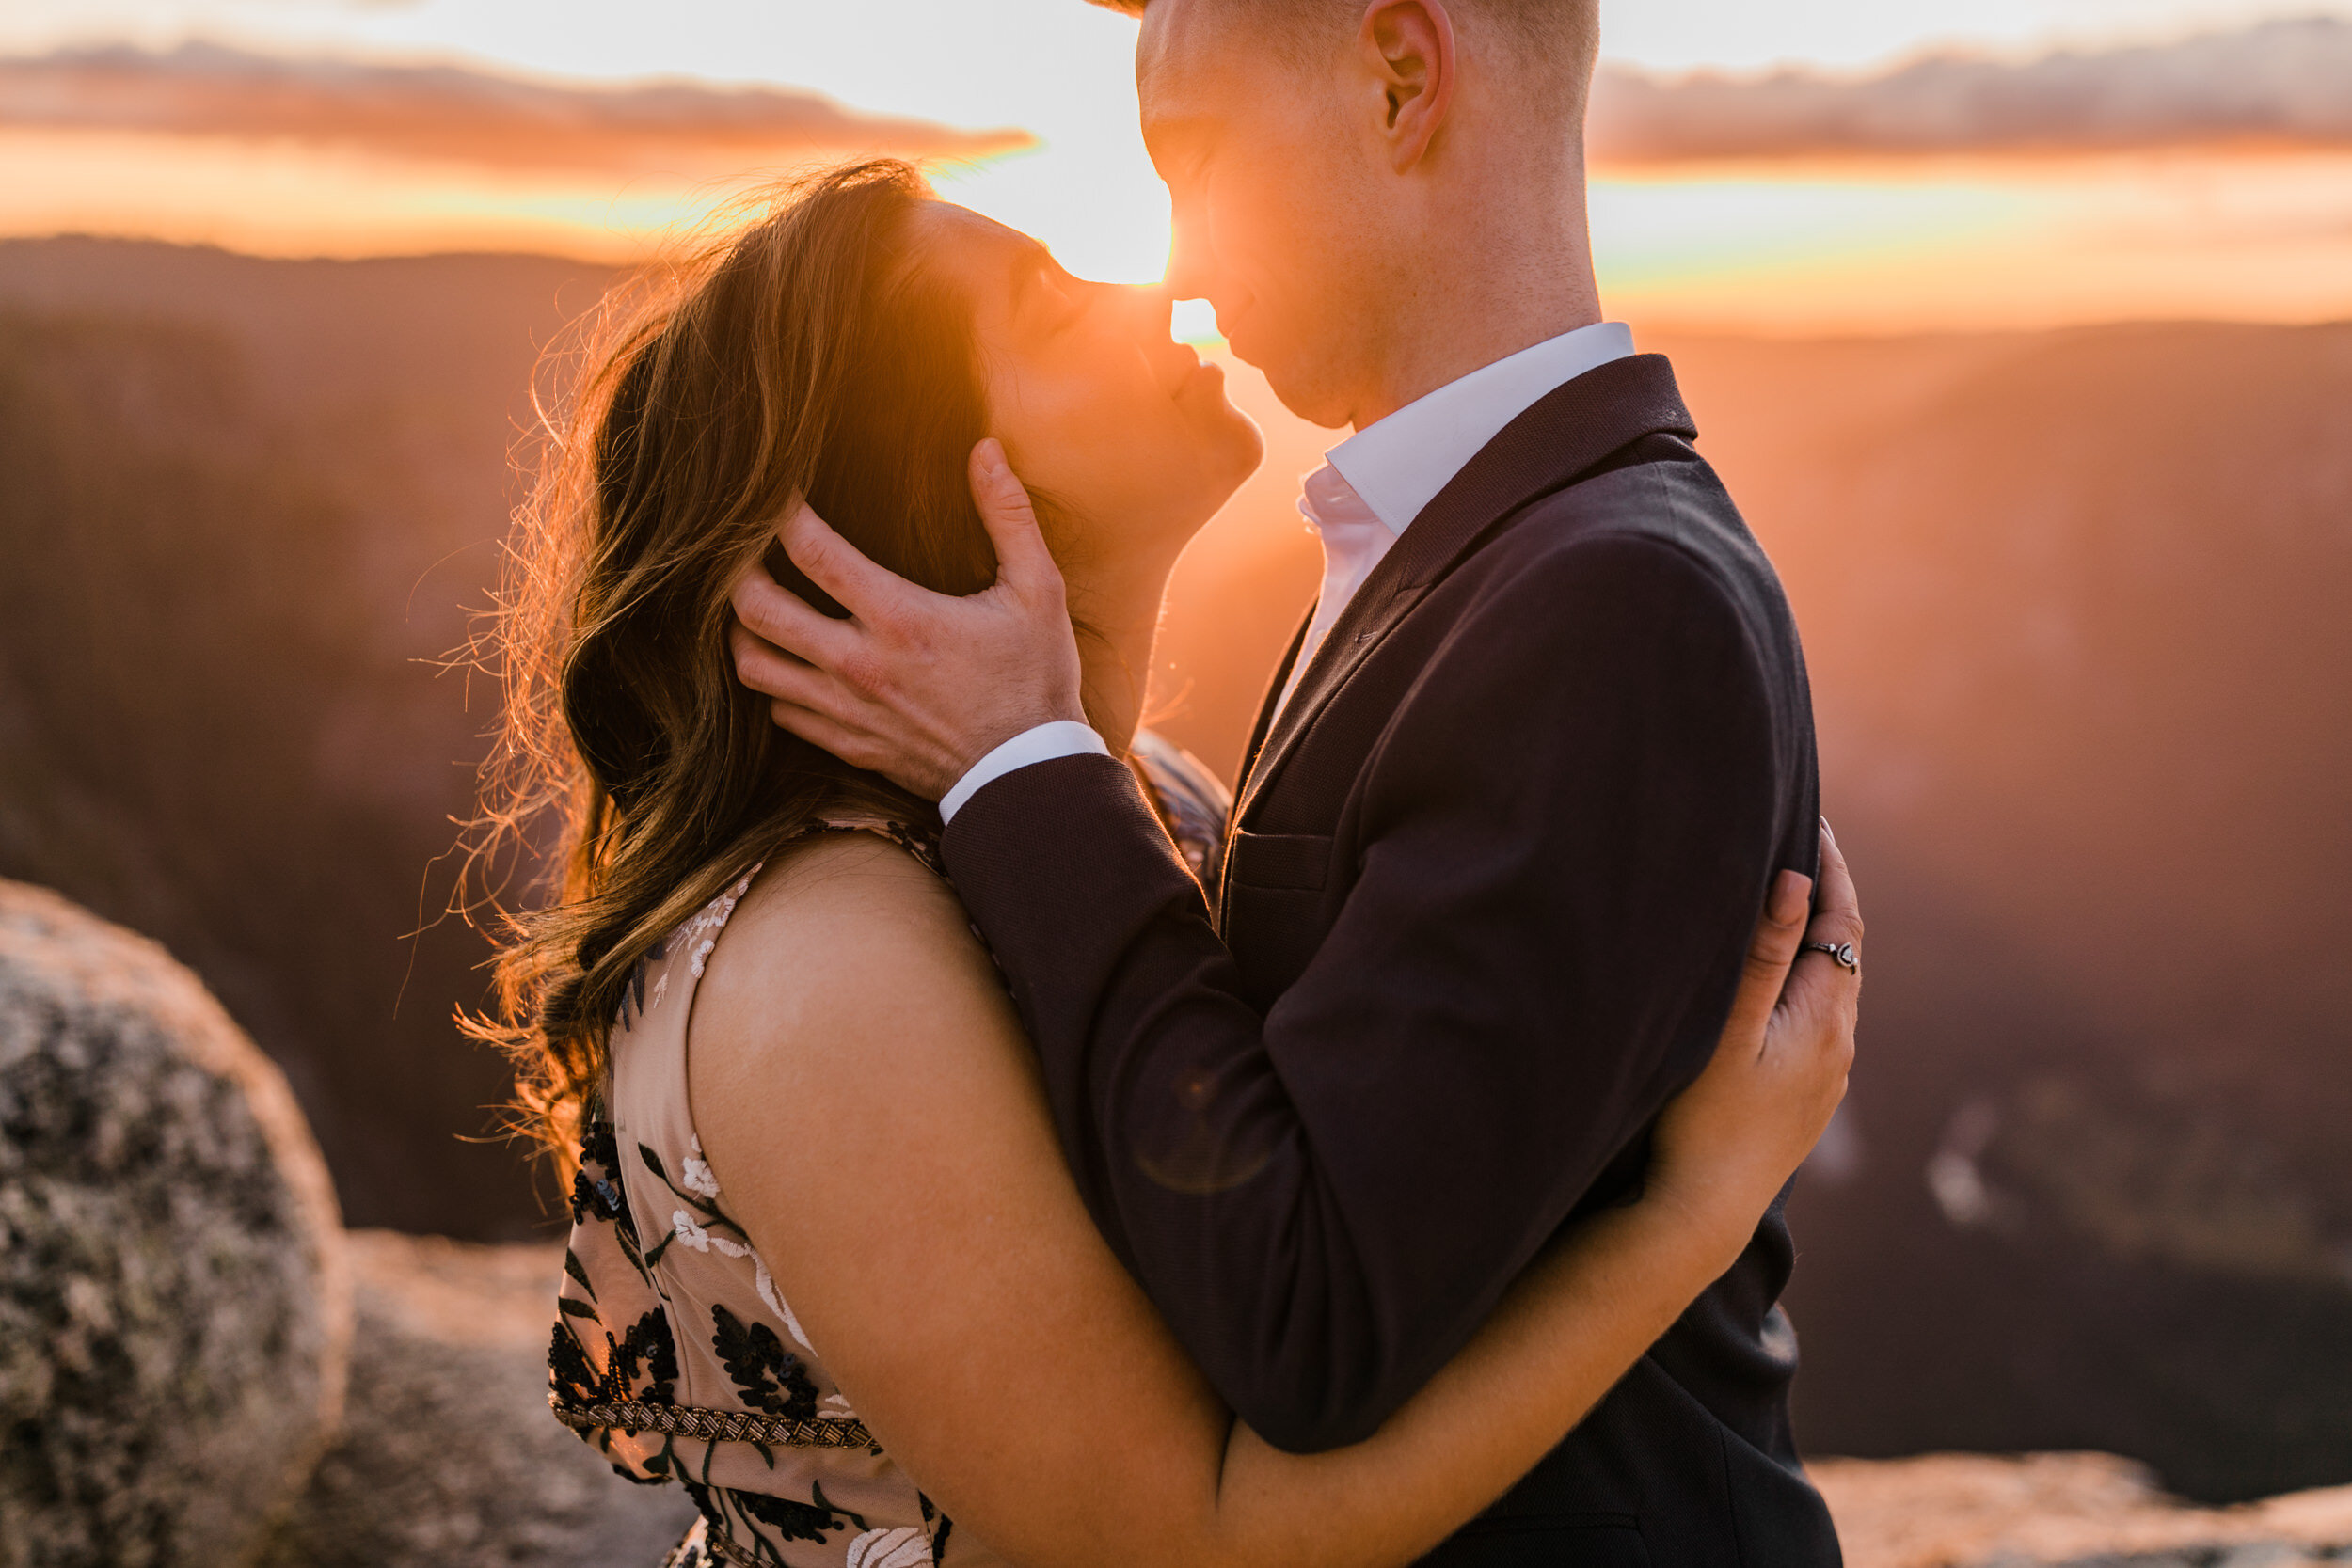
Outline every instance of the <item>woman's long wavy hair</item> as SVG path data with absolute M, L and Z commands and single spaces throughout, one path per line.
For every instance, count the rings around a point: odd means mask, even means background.
M 570 396 L 541 420 L 543 453 L 532 496 L 518 513 L 506 581 L 486 640 L 505 690 L 503 723 L 485 773 L 479 864 L 549 848 L 551 874 L 542 908 L 510 916 L 495 969 L 498 1015 L 469 1022 L 469 1032 L 508 1051 L 517 1070 L 519 1126 L 564 1157 L 607 1075 L 610 1030 L 634 966 L 655 944 L 768 851 L 823 816 L 859 808 L 921 823 L 933 809 L 774 727 L 765 701 L 738 683 L 727 642 L 730 586 L 764 553 L 781 579 L 816 604 L 837 610 L 772 546 L 774 528 L 800 498 L 882 565 L 943 593 L 975 593 L 993 580 L 995 559 L 967 488 L 967 453 L 987 430 L 984 397 L 968 304 L 919 264 L 912 220 L 930 190 L 910 165 L 872 160 L 787 185 L 754 222 L 614 292 L 584 329 L 587 346 Z

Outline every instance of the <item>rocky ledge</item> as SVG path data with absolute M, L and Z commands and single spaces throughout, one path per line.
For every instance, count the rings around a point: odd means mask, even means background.
M 193 975 L 154 944 L 40 889 L 0 881 L 0 1567 L 103 1563 L 114 1568 L 246 1562 L 300 1490 L 342 1415 L 350 1312 L 340 1218 L 325 1164 L 285 1081 Z
M 545 1363 L 561 1246 L 485 1246 L 342 1229 L 326 1169 L 285 1080 L 190 973 L 155 945 L 38 888 L 0 881 L 0 1568 L 651 1568 L 684 1530 L 692 1510 L 678 1490 L 633 1487 L 547 1413 Z
M 621 1478 L 547 1411 L 545 1359 L 563 1254 L 561 1244 L 488 1246 L 378 1231 L 356 1231 L 346 1238 L 357 1300 L 348 1410 L 342 1435 L 321 1461 L 264 1568 L 654 1568 L 693 1518 L 691 1506 L 676 1487 L 640 1487 Z
M 2352 1564 L 2352 1486 L 2304 1493 L 2219 1511 L 2189 1507 L 2163 1495 L 2145 1467 L 2106 1454 L 2054 1453 L 2011 1458 L 1949 1454 L 1894 1461 L 1822 1460 L 1810 1468 L 1836 1517 L 1850 1568 L 2300 1568 L 2318 1563 Z

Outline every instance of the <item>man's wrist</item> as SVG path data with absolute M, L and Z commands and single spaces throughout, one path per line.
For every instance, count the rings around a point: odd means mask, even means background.
M 938 806 L 944 823 L 990 783 L 1028 766 L 1060 757 L 1086 754 L 1109 755 L 1109 749 L 1098 733 L 1081 721 L 1062 720 L 1033 726 L 993 749 L 970 768 L 942 797 Z

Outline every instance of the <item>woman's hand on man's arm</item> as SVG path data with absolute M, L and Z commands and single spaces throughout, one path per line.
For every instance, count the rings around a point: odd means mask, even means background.
M 1740 987 L 1709 1067 L 1666 1108 L 1658 1124 L 1644 1200 L 1675 1207 L 1695 1225 L 1722 1229 L 1726 1241 L 1725 1268 L 1746 1243 L 1758 1219 L 1820 1138 L 1845 1094 L 1853 1053 L 1862 974 L 1817 947 L 1858 947 L 1865 932 L 1855 888 L 1845 860 L 1825 820 L 1820 831 L 1820 904 L 1808 915 L 1809 880 L 1793 871 L 1780 872 L 1751 945 Z

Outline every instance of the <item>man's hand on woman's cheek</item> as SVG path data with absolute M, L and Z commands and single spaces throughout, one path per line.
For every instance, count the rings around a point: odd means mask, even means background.
M 993 437 L 977 445 L 971 459 L 971 487 L 999 560 L 996 582 L 978 594 L 961 598 L 931 592 L 874 563 L 803 503 L 778 529 L 778 537 L 795 565 L 850 612 L 848 620 L 827 616 L 775 582 L 763 565 L 755 562 L 730 594 L 738 622 L 729 633 L 739 678 L 767 697 L 778 725 L 926 799 L 938 800 L 996 746 L 1042 723 L 1083 720 L 1079 658 L 1068 616 L 1062 578 L 1041 534 L 1026 493 Z

